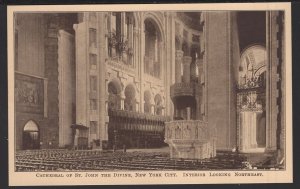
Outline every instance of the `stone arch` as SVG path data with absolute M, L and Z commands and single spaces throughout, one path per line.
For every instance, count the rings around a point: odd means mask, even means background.
M 163 100 L 160 94 L 156 94 L 154 98 L 155 106 L 155 114 L 158 115 L 162 115 L 163 104 Z
M 157 28 L 159 31 L 161 35 L 161 39 L 164 44 L 165 42 L 165 34 L 163 29 L 164 27 L 164 25 L 159 17 L 155 13 L 151 12 L 146 12 L 144 15 L 144 23 L 145 21 L 145 20 L 149 19 L 153 21 L 157 27 Z
M 248 50 L 252 48 L 260 48 L 266 50 L 265 44 L 257 43 L 252 43 L 248 45 L 244 48 L 242 50 L 241 48 L 240 55 L 241 56 Z
M 247 79 L 248 75 L 250 76 L 248 77 L 252 77 L 252 74 L 248 74 L 246 73 L 250 70 L 253 69 L 257 70 L 253 73 L 256 75 L 253 75 L 257 78 L 266 71 L 266 49 L 264 46 L 256 44 L 254 44 L 249 46 L 242 51 L 240 59 L 239 72 L 239 84 L 244 84 L 244 81 Z M 255 57 L 255 62 L 252 61 L 251 59 L 252 58 L 248 56 L 251 52 L 255 52 L 258 53 L 259 57 Z
M 26 132 L 35 131 L 39 131 L 39 128 L 36 122 L 32 120 L 29 120 L 24 126 L 23 131 L 28 131 Z
M 268 126 L 266 123 L 266 116 L 265 112 L 267 100 L 265 91 L 267 90 L 266 84 L 267 82 L 266 74 L 267 68 L 266 62 L 267 54 L 266 49 L 263 45 L 253 44 L 244 49 L 241 53 L 239 65 L 238 76 L 238 87 L 241 89 L 246 89 L 245 92 L 237 94 L 237 100 L 241 109 L 238 116 L 240 135 L 247 136 L 240 139 L 239 147 L 242 152 L 257 150 L 260 152 L 262 152 L 266 146 L 266 142 L 268 137 Z
M 113 86 L 116 90 L 116 94 L 120 94 L 122 90 L 123 86 L 121 82 L 118 78 L 114 78 L 110 80 L 107 85 L 107 91 L 109 94 L 109 86 Z
M 107 85 L 108 101 L 108 109 L 114 109 L 118 110 L 121 109 L 121 99 L 122 85 L 120 81 L 116 78 L 110 80 Z
M 129 84 L 125 87 L 124 92 L 125 96 L 124 105 L 124 109 L 128 111 L 136 111 L 136 89 L 134 85 L 135 84 Z
M 144 52 L 145 50 L 144 68 L 144 72 L 155 77 L 160 78 L 161 76 L 162 59 L 163 55 L 162 48 L 163 50 L 163 44 L 162 33 L 156 21 L 151 18 L 147 18 L 144 20 L 144 24 L 145 30 L 144 28 L 145 34 L 145 47 Z
M 27 121 L 23 128 L 23 149 L 39 149 L 40 145 L 40 142 L 39 137 L 40 139 L 39 132 L 39 127 L 37 123 L 33 120 L 28 120 L 30 121 Z

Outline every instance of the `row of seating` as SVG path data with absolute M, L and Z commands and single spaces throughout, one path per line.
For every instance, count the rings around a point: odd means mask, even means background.
M 34 151 L 18 151 L 16 154 L 16 171 L 59 171 L 82 170 L 88 171 L 89 170 L 216 170 L 239 169 L 247 169 L 249 164 L 245 163 L 247 159 L 244 155 L 233 153 L 217 153 L 217 156 L 213 158 L 199 160 L 197 159 L 170 159 L 168 152 L 141 152 L 137 151 L 133 152 L 123 152 L 119 151 L 115 152 L 111 152 L 86 150 L 79 151 L 75 150 L 36 150 Z

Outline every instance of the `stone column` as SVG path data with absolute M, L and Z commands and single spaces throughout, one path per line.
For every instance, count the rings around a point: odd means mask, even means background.
M 98 99 L 99 106 L 98 104 L 99 110 L 99 120 L 97 138 L 101 140 L 100 147 L 100 148 L 104 147 L 105 148 L 106 147 L 106 143 L 108 139 L 108 134 L 107 123 L 109 120 L 109 118 L 107 114 L 107 105 L 106 98 L 105 98 L 107 94 L 105 87 L 106 80 L 105 76 L 106 70 L 105 58 L 106 52 L 107 45 L 106 47 L 105 41 L 106 39 L 104 34 L 106 33 L 105 28 L 100 24 L 97 25 L 99 33 L 98 34 L 99 54 L 98 63 L 99 67 L 98 71 L 99 83 L 100 83 L 99 88 L 99 94 Z M 105 21 L 105 14 L 103 13 L 99 13 L 97 17 L 98 18 L 97 23 L 104 23 Z M 103 147 L 103 140 L 105 145 Z
M 151 114 L 153 114 L 154 116 L 155 112 L 155 103 L 153 98 L 151 98 L 150 104 L 151 110 Z
M 132 47 L 133 51 L 133 63 L 132 61 L 133 67 L 137 68 L 138 69 L 139 69 L 138 66 L 136 67 L 136 62 L 140 61 L 139 60 L 139 39 L 140 41 L 139 34 L 139 30 L 135 28 L 133 30 L 133 43 Z
M 124 105 L 125 95 L 123 91 L 122 92 L 120 96 L 121 108 L 121 110 L 124 110 Z
M 186 83 L 190 83 L 190 65 L 192 61 L 192 57 L 188 56 L 184 56 L 183 59 L 183 82 Z
M 187 107 L 186 109 L 187 113 L 187 120 L 190 120 L 191 118 L 191 107 Z
M 279 110 L 278 104 L 279 93 L 278 86 L 279 76 L 278 71 L 278 67 L 281 63 L 278 56 L 278 49 L 279 45 L 278 36 L 279 32 L 278 17 L 279 11 L 270 11 L 266 13 L 266 23 L 267 27 L 266 45 L 267 55 L 266 64 L 267 68 L 266 75 L 266 151 L 275 151 L 277 147 L 277 135 L 278 121 L 277 121 Z
M 239 146 L 239 150 L 242 151 L 243 151 L 245 147 L 244 146 L 244 131 L 243 124 L 245 117 L 245 116 L 244 112 L 240 112 L 239 115 L 240 113 L 240 121 L 239 136 L 240 134 L 239 139 L 240 143 Z
M 133 40 L 135 31 L 133 31 L 133 21 L 131 18 L 128 23 L 128 26 L 130 28 L 126 31 L 129 31 L 128 36 L 128 42 L 129 48 L 130 46 L 132 49 L 133 44 Z
M 256 126 L 257 112 L 245 111 L 247 112 L 241 112 L 241 126 L 240 130 L 241 136 L 240 150 L 243 152 L 247 152 L 247 151 L 252 149 L 253 150 L 257 148 L 257 143 L 256 134 L 257 136 Z
M 124 26 L 126 26 L 126 17 L 125 12 L 122 12 L 121 15 L 121 34 L 125 40 L 127 37 L 126 35 L 127 31 L 126 29 L 128 29 Z
M 181 66 L 183 58 L 183 51 L 181 50 L 176 50 L 175 59 L 175 83 L 181 83 Z
M 198 94 L 196 97 L 196 118 L 197 120 L 202 119 L 202 109 L 201 105 L 203 104 L 203 100 L 204 92 L 201 80 L 201 76 L 204 74 L 202 72 L 203 68 L 202 70 L 203 59 L 201 59 L 197 58 L 195 62 L 197 66 L 196 65 L 196 69 L 198 69 L 198 77 L 197 75 L 198 83 L 198 87 L 200 87 L 196 89 L 202 89 L 198 91 L 200 92 L 198 93 L 202 93 L 203 94 Z
M 251 117 L 251 125 L 249 125 L 251 128 L 250 132 L 251 140 L 250 148 L 257 148 L 257 142 L 256 137 L 257 133 L 256 128 L 257 122 L 256 124 L 257 114 L 256 112 L 252 112 L 250 113 Z
M 128 63 L 129 64 L 132 66 L 133 66 L 133 49 L 134 39 L 135 35 L 133 29 L 133 23 L 132 19 L 130 19 L 128 25 L 128 29 L 129 27 L 128 32 L 129 32 L 128 35 L 128 46 L 129 50 Z

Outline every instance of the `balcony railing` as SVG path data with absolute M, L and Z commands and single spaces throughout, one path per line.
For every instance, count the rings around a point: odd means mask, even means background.
M 200 94 L 200 90 L 201 90 L 200 86 L 196 85 L 198 84 L 193 82 L 191 83 L 177 83 L 173 84 L 170 88 L 170 94 L 172 99 L 179 96 L 194 96 Z

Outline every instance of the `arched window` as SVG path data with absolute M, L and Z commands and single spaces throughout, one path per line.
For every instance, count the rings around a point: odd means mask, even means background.
M 160 76 L 160 61 L 162 48 L 161 47 L 161 35 L 156 25 L 153 20 L 149 19 L 146 19 L 144 23 L 145 25 L 145 51 L 144 68 L 144 72 L 152 76 L 159 78 Z
M 136 106 L 135 91 L 134 86 L 130 84 L 131 85 L 126 86 L 125 91 L 125 92 L 124 109 L 128 111 L 136 111 Z
M 129 12 L 114 12 L 109 15 L 108 22 L 108 54 L 111 59 L 123 62 L 124 64 L 133 65 L 133 57 L 132 59 L 133 53 L 133 36 L 134 24 L 135 26 L 134 20 L 133 13 Z
M 117 80 L 112 80 L 108 85 L 108 91 L 109 95 L 108 100 L 108 109 L 111 110 L 117 110 L 121 109 L 121 97 L 120 99 L 121 86 Z
M 149 92 L 148 90 L 144 92 L 144 113 L 151 113 L 151 95 L 150 90 Z
M 266 70 L 266 60 L 265 62 L 266 56 L 266 51 L 264 47 L 257 45 L 255 45 L 248 48 L 242 53 L 241 58 L 241 62 L 239 68 L 239 86 L 242 87 L 254 87 L 254 85 L 260 85 L 264 83 L 259 82 L 263 79 L 261 78 L 265 79 L 264 75 Z

